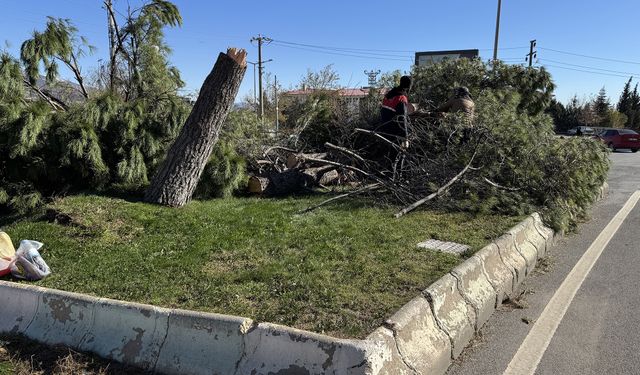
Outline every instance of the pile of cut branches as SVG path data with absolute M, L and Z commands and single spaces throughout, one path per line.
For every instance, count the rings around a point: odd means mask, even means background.
M 400 207 L 395 216 L 399 217 L 425 204 L 442 209 L 522 215 L 538 210 L 549 213 L 548 223 L 559 229 L 568 230 L 583 216 L 606 177 L 608 166 L 606 150 L 591 139 L 561 140 L 554 137 L 550 118 L 543 113 L 531 114 L 518 110 L 519 97 L 510 93 L 487 93 L 476 101 L 477 114 L 472 124 L 460 115 L 450 114 L 444 117 L 415 116 L 408 119 L 408 137 L 395 137 L 370 129 L 356 128 L 352 135 L 338 144 L 326 142 L 323 149 L 303 150 L 277 146 L 266 149 L 258 163 L 260 168 L 249 183 L 249 191 L 266 195 L 284 195 L 320 187 L 335 193 L 326 201 L 305 211 L 312 210 L 324 204 L 359 195 L 380 205 Z M 330 189 L 330 185 L 338 185 L 341 189 Z
M 347 145 L 336 145 L 326 142 L 323 152 L 305 152 L 281 146 L 268 147 L 258 162 L 261 170 L 249 180 L 249 192 L 272 196 L 279 196 L 317 187 L 328 189 L 328 186 L 348 186 L 350 190 L 329 199 L 326 203 L 356 195 L 366 195 L 381 203 L 408 205 L 396 215 L 402 215 L 443 193 L 455 183 L 471 174 L 479 175 L 480 167 L 473 166 L 480 146 L 487 143 L 487 129 L 481 126 L 471 127 L 455 116 L 448 118 L 415 117 L 410 120 L 409 137 L 395 137 L 370 129 L 356 128 Z

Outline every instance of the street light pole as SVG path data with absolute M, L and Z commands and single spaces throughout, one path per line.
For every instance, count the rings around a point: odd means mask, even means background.
M 498 0 L 497 17 L 496 22 L 495 39 L 494 43 L 493 60 L 494 62 L 497 61 L 498 46 L 499 32 L 500 21 L 501 7 L 501 0 Z

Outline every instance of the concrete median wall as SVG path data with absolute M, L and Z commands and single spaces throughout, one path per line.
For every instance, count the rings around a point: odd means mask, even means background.
M 165 308 L 100 298 L 4 281 L 0 281 L 0 334 L 20 334 L 47 345 L 64 345 L 154 372 L 168 374 L 329 374 L 361 375 L 379 373 L 387 349 L 379 342 L 360 340 L 345 340 L 267 323 L 258 324 L 246 318 Z
M 100 298 L 8 282 L 0 281 L 0 334 L 21 334 L 45 344 L 62 344 L 158 373 L 195 375 L 206 374 L 335 374 L 358 375 L 409 374 L 444 374 L 453 359 L 457 358 L 503 300 L 517 294 L 518 287 L 553 243 L 556 235 L 552 230 L 544 226 L 539 215 L 533 214 L 441 278 L 404 306 L 364 340 L 339 339 L 268 323 L 258 323 L 246 318 L 157 307 Z

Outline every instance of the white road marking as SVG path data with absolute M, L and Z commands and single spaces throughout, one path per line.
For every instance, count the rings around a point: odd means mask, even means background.
M 640 191 L 635 191 L 621 209 L 598 236 L 571 271 L 553 296 L 521 345 L 505 371 L 503 375 L 533 375 L 549 344 L 573 299 L 592 268 L 621 225 L 640 199 Z

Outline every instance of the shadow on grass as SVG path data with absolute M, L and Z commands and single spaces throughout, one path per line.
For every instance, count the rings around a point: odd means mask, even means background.
M 115 362 L 111 362 L 93 355 L 78 352 L 63 346 L 46 346 L 20 336 L 0 336 L 0 348 L 5 350 L 7 354 L 0 354 L 0 361 L 8 361 L 13 369 L 13 374 L 63 374 L 112 375 L 121 374 L 125 375 L 152 374 L 150 372 Z

